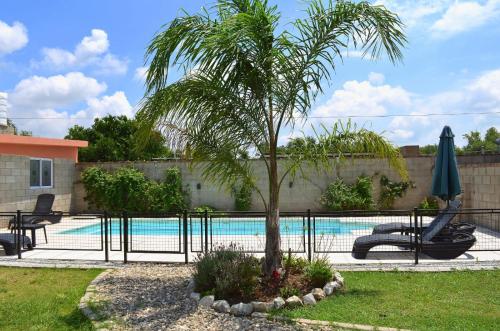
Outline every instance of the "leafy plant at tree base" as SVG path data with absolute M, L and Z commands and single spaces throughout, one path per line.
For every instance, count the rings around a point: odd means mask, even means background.
M 332 280 L 333 274 L 330 263 L 329 263 L 327 258 L 319 258 L 314 260 L 305 267 L 305 275 L 313 287 L 317 288 L 321 288 L 328 282 Z
M 287 176 L 293 176 L 307 163 L 318 169 L 331 166 L 345 159 L 347 153 L 370 153 L 375 157 L 384 158 L 404 176 L 406 172 L 399 150 L 380 135 L 365 129 L 359 129 L 352 125 L 337 124 L 316 136 L 316 144 L 305 143 L 295 147 L 280 166 L 277 161 L 278 141 L 284 127 L 294 125 L 298 115 L 306 119 L 318 94 L 323 92 L 323 82 L 330 81 L 336 65 L 348 47 L 354 46 L 370 57 L 377 58 L 384 52 L 393 63 L 402 59 L 401 49 L 407 41 L 402 31 L 403 25 L 397 15 L 380 6 L 376 6 L 364 1 L 359 2 L 311 0 L 303 17 L 283 26 L 277 7 L 264 0 L 218 0 L 214 6 L 197 14 L 185 14 L 172 20 L 153 39 L 147 49 L 148 72 L 146 80 L 146 93 L 136 117 L 142 126 L 143 139 L 159 128 L 168 133 L 169 141 L 180 146 L 181 150 L 189 150 L 193 162 L 202 166 L 204 176 L 230 188 L 236 183 L 247 181 L 262 200 L 266 213 L 266 236 L 264 270 L 268 277 L 282 265 L 279 217 L 279 196 L 281 184 Z M 261 191 L 254 181 L 255 170 L 250 159 L 241 157 L 241 151 L 255 150 L 263 158 L 269 181 L 268 192 Z M 169 76 L 172 67 L 183 67 L 185 74 L 173 83 Z
M 381 190 L 379 200 L 379 205 L 381 209 L 392 209 L 395 200 L 404 196 L 404 195 L 412 183 L 407 181 L 396 182 L 390 181 L 388 177 L 383 174 L 380 179 Z
M 285 299 L 288 298 L 292 296 L 301 296 L 301 292 L 300 289 L 293 287 L 286 286 L 281 288 L 280 289 L 280 296 Z
M 228 247 L 220 246 L 211 251 L 199 255 L 194 264 L 194 272 L 195 290 L 201 293 L 207 291 L 212 291 L 217 299 L 230 299 L 234 300 L 245 299 L 249 299 L 256 287 L 261 270 L 259 260 L 252 255 L 246 253 L 241 249 L 234 245 Z
M 283 259 L 283 266 L 288 273 L 295 274 L 302 273 L 307 265 L 308 265 L 308 261 L 305 259 L 300 257 L 296 257 L 292 255 L 288 256 Z
M 372 185 L 372 181 L 370 177 L 364 176 L 357 177 L 356 184 L 351 185 L 344 183 L 343 179 L 338 179 L 330 184 L 328 186 L 320 199 L 321 204 L 328 209 L 333 210 L 365 210 L 373 208 Z
M 114 173 L 109 173 L 98 167 L 91 167 L 84 170 L 81 176 L 87 195 L 85 199 L 92 206 L 98 209 L 114 212 L 128 211 L 133 212 L 156 212 L 179 211 L 186 208 L 186 194 L 183 190 L 180 170 L 177 168 L 170 168 L 165 171 L 165 178 L 163 182 L 159 183 L 145 177 L 143 173 L 136 169 L 125 167 L 117 169 Z

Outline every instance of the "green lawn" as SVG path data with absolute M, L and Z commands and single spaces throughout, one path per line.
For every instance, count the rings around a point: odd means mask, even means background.
M 395 272 L 343 272 L 347 285 L 347 292 L 323 300 L 313 307 L 306 307 L 292 311 L 286 310 L 278 313 L 293 318 L 304 318 L 316 320 L 322 320 L 414 329 L 415 330 L 500 330 L 500 270 L 492 271 L 466 271 L 423 273 Z
M 90 322 L 79 310 L 77 306 L 90 281 L 96 277 L 103 270 L 97 269 L 82 270 L 76 269 L 23 268 L 10 268 L 0 267 L 0 330 L 91 330 L 92 326 Z

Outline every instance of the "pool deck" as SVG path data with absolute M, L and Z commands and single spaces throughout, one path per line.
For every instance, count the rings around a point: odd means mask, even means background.
M 100 234 L 70 234 L 62 232 L 82 227 L 101 223 L 101 219 L 89 218 L 64 218 L 61 223 L 46 226 L 48 239 L 48 244 L 44 239 L 43 230 L 37 230 L 37 247 L 31 251 L 23 251 L 22 260 L 52 260 L 103 261 L 105 257 Z M 312 254 L 315 256 L 328 257 L 331 262 L 336 265 L 389 265 L 410 264 L 414 262 L 414 252 L 404 251 L 392 246 L 379 246 L 368 254 L 367 259 L 361 260 L 354 259 L 348 251 L 357 236 L 371 234 L 371 229 L 364 230 L 354 230 L 349 234 L 338 235 L 322 234 L 316 238 L 316 250 L 321 252 Z M 129 248 L 140 252 L 129 252 L 127 256 L 129 262 L 160 262 L 164 263 L 185 261 L 184 253 L 153 253 L 149 251 L 182 251 L 183 243 L 183 236 L 173 235 L 133 235 L 129 242 Z M 435 260 L 420 254 L 419 263 L 423 265 L 431 265 L 449 262 L 455 264 L 471 265 L 475 263 L 500 261 L 500 233 L 494 232 L 485 228 L 478 227 L 474 234 L 477 239 L 474 249 L 453 260 Z M 263 250 L 265 239 L 264 234 L 253 235 L 212 235 L 212 246 L 227 245 L 232 242 L 237 243 L 247 250 L 252 251 Z M 290 246 L 293 250 L 300 252 L 294 255 L 306 257 L 304 246 L 304 238 L 300 235 L 282 235 L 283 250 Z M 124 258 L 123 246 L 120 241 L 120 235 L 111 235 L 110 240 L 109 261 L 121 262 Z M 191 249 L 200 251 L 204 244 L 200 235 L 191 235 L 189 241 L 189 250 L 188 259 L 191 263 L 198 256 Z M 397 218 L 384 217 L 380 219 L 370 218 L 370 222 L 382 223 L 402 220 Z M 5 256 L 0 247 L 0 262 L 17 260 L 17 256 Z M 328 253 L 332 251 L 345 251 L 341 253 Z M 7 232 L 7 229 L 0 229 L 0 233 Z M 259 257 L 264 255 L 261 253 L 254 254 Z M 423 222 L 431 220 L 425 218 Z

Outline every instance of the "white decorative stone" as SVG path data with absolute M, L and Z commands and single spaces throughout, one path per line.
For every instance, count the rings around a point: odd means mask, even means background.
M 344 279 L 339 272 L 335 272 L 334 275 L 334 279 L 343 286 L 344 284 Z
M 317 301 L 321 300 L 325 298 L 325 293 L 323 289 L 319 288 L 314 288 L 311 292 L 311 293 Z
M 253 311 L 253 307 L 252 304 L 247 303 L 249 304 L 241 303 L 240 301 L 240 303 L 232 305 L 230 308 L 230 313 L 235 316 L 247 316 L 251 315 Z
M 273 300 L 273 304 L 275 309 L 281 309 L 284 305 L 285 307 L 286 302 L 285 301 L 282 297 L 278 297 Z
M 188 283 L 187 288 L 189 292 L 193 292 L 193 291 L 195 288 L 195 282 L 193 278 L 191 278 Z
M 316 301 L 313 294 L 312 293 L 306 294 L 308 295 L 303 296 L 303 301 L 304 305 L 316 305 Z
M 194 292 L 193 292 L 190 294 L 190 298 L 196 301 L 199 301 L 200 299 L 200 293 Z
M 298 307 L 303 305 L 303 304 L 302 300 L 298 297 L 297 296 L 293 296 L 286 299 L 286 306 L 292 308 Z
M 330 283 L 327 283 L 323 288 L 323 290 L 326 296 L 329 296 L 333 294 L 334 293 L 334 289 L 333 286 L 330 285 Z
M 215 311 L 222 313 L 229 313 L 231 308 L 229 304 L 226 300 L 218 300 L 214 302 L 212 306 Z
M 252 318 L 267 318 L 268 315 L 266 313 L 260 312 L 253 312 L 251 315 Z
M 251 303 L 255 312 L 266 312 L 270 311 L 273 307 L 273 303 L 269 302 L 252 301 Z
M 205 296 L 199 301 L 199 305 L 204 307 L 211 308 L 214 303 L 214 296 L 212 295 L 207 295 L 209 296 Z

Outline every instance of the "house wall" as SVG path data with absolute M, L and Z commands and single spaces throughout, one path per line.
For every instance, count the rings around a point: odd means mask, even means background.
M 394 180 L 400 180 L 398 175 L 389 167 L 387 161 L 368 158 L 358 158 L 353 160 L 348 160 L 336 170 L 332 169 L 318 172 L 311 169 L 304 169 L 305 176 L 299 174 L 294 178 L 288 176 L 283 182 L 280 194 L 280 210 L 287 211 L 322 210 L 319 199 L 326 186 L 339 176 L 347 183 L 353 183 L 359 175 L 365 175 L 372 176 L 375 200 L 378 200 L 380 188 L 380 176 L 385 175 Z M 85 168 L 97 165 L 108 170 L 113 170 L 125 166 L 131 166 L 145 173 L 147 177 L 157 180 L 162 180 L 165 169 L 172 167 L 179 167 L 183 177 L 183 182 L 191 197 L 191 207 L 203 205 L 211 205 L 220 210 L 234 210 L 234 199 L 227 190 L 204 180 L 202 174 L 202 167 L 191 168 L 187 162 L 175 160 L 171 161 L 133 162 L 81 163 L 76 165 L 75 178 L 75 186 L 72 205 L 75 211 L 89 210 L 84 198 L 86 193 L 80 179 L 80 174 Z M 408 209 L 418 205 L 424 197 L 430 195 L 430 182 L 434 161 L 433 157 L 409 157 L 406 161 L 413 187 L 409 188 L 404 198 L 396 200 L 394 208 L 399 209 Z M 256 159 L 253 163 L 254 170 L 258 185 L 265 197 L 268 193 L 266 169 L 263 161 Z M 258 194 L 254 192 L 253 197 L 252 210 L 259 211 L 263 210 L 263 205 Z M 280 161 L 280 169 L 285 165 Z M 201 188 L 197 190 L 197 184 L 201 184 Z
M 30 157 L 25 156 L 5 155 L 0 155 L 0 212 L 14 212 L 17 210 L 32 211 L 35 205 L 38 195 L 44 193 L 52 193 L 57 195 L 52 209 L 62 211 L 69 211 L 71 207 L 71 200 L 73 188 L 73 183 L 75 175 L 75 162 L 71 160 L 57 158 L 53 159 L 53 188 L 31 189 L 29 184 L 30 174 Z M 0 218 L 0 227 L 5 226 L 6 218 Z

